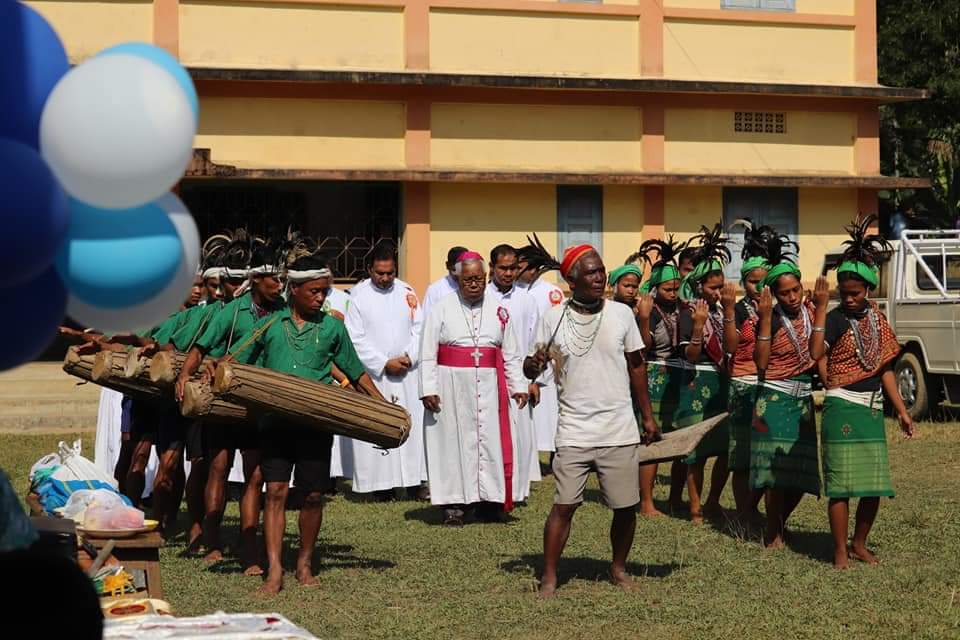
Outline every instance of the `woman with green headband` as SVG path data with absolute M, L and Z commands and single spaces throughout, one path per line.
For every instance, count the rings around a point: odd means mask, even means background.
M 771 266 L 764 281 L 758 311 L 755 359 L 760 381 L 751 434 L 750 487 L 766 494 L 767 523 L 764 541 L 766 548 L 777 549 L 784 547 L 785 524 L 805 493 L 820 496 L 816 428 L 812 392 L 812 373 L 817 366 L 809 347 L 812 328 L 813 308 L 805 298 L 800 270 L 791 259 L 795 254 L 789 249 L 797 247 L 784 236 L 775 235 L 767 239 L 767 258 Z
M 879 285 L 877 264 L 890 249 L 886 240 L 866 232 L 876 218 L 872 216 L 846 228 L 852 236 L 837 267 L 841 305 L 828 312 L 829 286 L 824 277 L 817 280 L 814 296 L 816 309 L 810 351 L 813 358 L 826 357 L 825 398 L 821 428 L 824 489 L 829 500 L 828 513 L 834 545 L 834 566 L 846 570 L 850 558 L 873 564 L 879 562 L 866 546 L 866 540 L 877 515 L 881 496 L 893 497 L 884 426 L 883 397 L 884 391 L 897 413 L 901 429 L 906 437 L 913 437 L 914 426 L 899 393 L 892 365 L 900 350 L 896 336 L 883 314 L 867 295 Z M 849 499 L 859 497 L 852 543 L 848 546 Z
M 643 273 L 640 267 L 629 262 L 610 271 L 608 278 L 608 284 L 612 288 L 614 301 L 625 304 L 631 308 L 635 313 L 637 293 L 642 279 Z
M 732 484 L 738 519 L 743 523 L 756 520 L 760 516 L 757 507 L 762 494 L 751 490 L 749 482 L 751 431 L 758 384 L 757 370 L 754 358 L 758 301 L 760 297 L 760 286 L 768 273 L 766 238 L 777 233 L 770 226 L 756 226 L 748 219 L 736 221 L 745 227 L 742 254 L 741 281 L 745 294 L 735 307 L 735 323 L 739 337 L 737 349 L 730 360 L 731 379 L 729 400 L 730 420 L 730 434 L 728 454 L 728 467 L 732 474 Z
M 678 320 L 678 358 L 685 362 L 674 421 L 674 428 L 687 427 L 726 411 L 729 395 L 728 356 L 736 352 L 738 341 L 735 320 L 736 289 L 733 283 L 724 281 L 723 267 L 731 256 L 722 233 L 722 227 L 719 223 L 712 230 L 705 228 L 690 241 L 696 243 L 695 268 L 682 283 L 694 304 L 681 310 Z M 695 522 L 702 522 L 704 516 L 714 516 L 722 513 L 719 501 L 728 476 L 727 459 L 729 444 L 729 425 L 724 421 L 708 433 L 691 455 L 685 458 L 691 518 Z M 707 500 L 701 504 L 705 462 L 712 457 L 717 458 L 712 470 L 710 491 Z
M 685 245 L 676 243 L 671 235 L 667 240 L 656 239 L 645 241 L 637 252 L 627 260 L 631 262 L 641 259 L 651 266 L 650 278 L 642 285 L 637 317 L 642 339 L 647 348 L 648 389 L 654 414 L 664 433 L 674 430 L 673 420 L 677 407 L 683 369 L 676 356 L 679 312 L 681 305 L 677 294 L 681 278 L 674 259 Z M 653 495 L 657 469 L 657 464 L 640 466 L 641 514 L 649 516 L 663 515 L 654 504 Z M 673 463 L 671 470 L 670 506 L 673 511 L 682 510 L 682 493 L 686 475 L 686 466 L 678 461 Z

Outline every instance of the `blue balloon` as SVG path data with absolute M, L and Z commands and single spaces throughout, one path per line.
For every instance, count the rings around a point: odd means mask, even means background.
M 43 17 L 30 7 L 19 2 L 4 0 L 0 5 L 0 138 L 11 138 L 39 149 L 39 124 L 44 105 L 54 86 L 70 68 L 64 48 L 56 33 Z
M 120 309 L 138 304 L 150 299 L 164 289 L 175 275 L 182 258 L 182 244 L 175 226 L 163 209 L 152 203 L 129 209 L 100 209 L 70 198 L 72 215 L 68 234 L 56 257 L 56 267 L 68 290 L 82 301 L 98 307 Z
M 3 222 L 3 231 L 6 242 L 0 253 L 0 286 L 12 286 L 34 279 L 51 267 L 57 251 L 66 236 L 70 219 L 67 197 L 43 159 L 33 148 L 12 140 L 0 138 L 0 165 L 5 169 L 0 175 L 0 218 Z
M 113 46 L 104 50 L 97 54 L 99 56 L 117 54 L 125 54 L 138 56 L 146 59 L 160 66 L 173 76 L 184 91 L 195 116 L 199 118 L 199 105 L 198 96 L 193 82 L 187 70 L 170 54 L 165 50 L 156 46 L 140 42 L 130 42 Z
M 67 291 L 55 269 L 51 267 L 35 279 L 15 286 L 0 288 L 0 297 L 15 304 L 17 308 L 9 308 L 0 317 L 0 332 L 9 337 L 0 351 L 0 371 L 13 368 L 36 359 L 47 348 L 57 335 L 58 328 L 63 322 L 66 313 Z

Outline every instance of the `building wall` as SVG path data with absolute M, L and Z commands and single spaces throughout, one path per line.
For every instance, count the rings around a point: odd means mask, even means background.
M 432 106 L 430 157 L 432 165 L 439 168 L 524 170 L 625 171 L 638 171 L 642 169 L 641 148 L 641 117 L 639 109 L 623 107 L 562 105 L 508 105 L 461 103 L 446 104 L 440 103 Z
M 212 149 L 212 160 L 217 163 L 252 168 L 341 168 L 372 167 L 395 168 L 404 166 L 405 105 L 399 102 L 351 101 L 292 99 L 202 97 L 199 126 L 195 146 Z
M 855 0 L 796 0 L 796 12 L 802 14 L 819 14 L 853 16 L 855 11 Z M 720 6 L 720 0 L 663 0 L 664 6 L 672 8 L 686 8 L 710 10 L 717 10 Z
M 180 60 L 188 66 L 312 69 L 329 69 L 333 68 L 399 70 L 404 67 L 404 25 L 402 8 L 268 3 L 247 3 L 182 1 L 179 8 Z
M 66 0 L 38 0 L 26 2 L 48 20 L 60 37 L 67 51 L 70 62 L 75 64 L 112 45 L 134 40 L 151 42 L 153 38 L 153 3 L 149 0 L 122 0 L 105 2 Z
M 785 113 L 786 133 L 743 133 L 734 131 L 734 111 L 714 109 L 669 109 L 665 110 L 665 142 L 664 158 L 666 171 L 717 173 L 779 173 L 806 172 L 848 174 L 854 173 L 854 146 L 856 139 L 856 117 L 854 113 L 789 111 Z

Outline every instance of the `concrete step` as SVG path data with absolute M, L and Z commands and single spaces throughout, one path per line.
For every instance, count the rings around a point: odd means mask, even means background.
M 73 416 L 44 416 L 40 415 L 22 416 L 8 416 L 0 415 L 0 433 L 36 433 L 59 432 L 96 432 L 96 415 L 90 416 L 77 415 Z
M 95 430 L 101 388 L 94 384 L 78 384 L 79 380 L 63 372 L 60 363 L 33 363 L 0 374 L 0 432 Z
M 99 406 L 99 394 L 91 397 L 78 394 L 36 394 L 5 398 L 0 397 L 0 416 L 7 415 L 28 415 L 32 413 L 47 415 L 63 415 L 80 414 L 96 416 Z
M 71 377 L 63 371 L 61 362 L 33 362 L 8 371 L 0 372 L 0 383 L 6 380 L 38 380 L 67 378 Z

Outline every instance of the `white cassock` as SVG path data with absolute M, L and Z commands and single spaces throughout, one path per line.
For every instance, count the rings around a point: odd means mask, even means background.
M 455 278 L 449 274 L 430 284 L 425 294 L 421 305 L 424 319 L 428 317 L 431 307 L 435 305 L 443 299 L 458 290 L 458 284 Z
M 111 389 L 103 388 L 100 396 L 94 450 L 94 464 L 108 475 L 113 477 L 120 452 L 122 437 L 121 427 L 123 394 Z M 152 447 L 145 474 L 145 485 L 142 498 L 151 494 L 158 464 L 158 460 L 155 450 Z
M 330 477 L 351 477 L 353 473 L 353 462 L 352 439 L 338 435 L 334 435 L 331 456 Z M 351 296 L 347 292 L 332 286 L 328 291 L 323 307 L 324 312 L 337 311 L 346 318 L 351 301 Z
M 417 367 L 419 355 L 419 336 L 422 317 L 417 296 L 410 286 L 397 279 L 389 290 L 380 290 L 369 279 L 357 285 L 351 290 L 351 301 L 346 318 L 346 327 L 359 357 L 376 386 L 387 400 L 403 407 L 410 413 L 412 429 L 405 443 L 396 449 L 382 450 L 372 444 L 350 439 L 353 461 L 353 492 L 363 493 L 417 486 L 426 479 L 423 438 L 423 407 L 418 395 Z M 387 359 L 408 355 L 413 363 L 413 368 L 402 377 L 388 376 L 384 370 Z
M 546 371 L 537 381 L 541 388 L 540 404 L 533 410 L 533 419 L 537 442 L 537 450 L 542 451 L 555 451 L 555 442 L 559 412 L 557 390 L 552 373 L 552 367 L 548 367 Z M 561 289 L 540 277 L 531 284 L 526 290 L 536 303 L 540 317 L 544 316 L 549 309 L 562 303 L 564 299 L 564 295 Z
M 525 500 L 530 495 L 530 482 L 542 480 L 532 412 L 533 408 L 528 406 L 521 410 L 517 408 L 516 403 L 511 403 L 511 414 L 515 424 L 517 457 L 514 469 L 513 497 L 515 501 Z M 499 306 L 506 308 L 521 354 L 529 353 L 540 319 L 538 306 L 528 292 L 515 286 L 505 293 L 501 292 L 493 282 L 487 285 L 486 296 L 498 301 Z
M 502 347 L 508 395 L 527 392 L 527 382 L 523 375 L 521 356 L 511 323 L 502 324 L 497 314 L 499 303 L 491 296 L 485 296 L 484 301 L 473 306 L 463 303 L 459 295 L 448 295 L 434 306 L 423 324 L 420 363 L 420 398 L 434 394 L 440 398 L 440 413 L 424 411 L 424 436 L 426 443 L 431 502 L 436 505 L 454 505 L 484 502 L 504 503 L 507 496 L 500 428 L 498 378 L 496 369 L 484 366 L 446 366 L 438 364 L 438 353 L 442 346 L 462 347 L 471 350 Z M 515 426 L 511 420 L 512 459 L 517 461 Z

